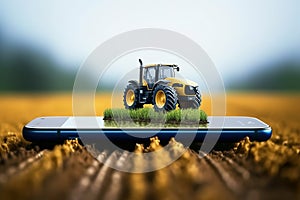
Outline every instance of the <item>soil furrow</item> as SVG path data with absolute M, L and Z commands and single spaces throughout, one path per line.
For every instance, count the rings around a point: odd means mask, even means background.
M 73 188 L 71 194 L 70 199 L 74 200 L 78 199 L 82 199 L 84 194 L 88 187 L 90 187 L 92 182 L 96 175 L 96 174 L 99 170 L 101 165 L 105 160 L 107 153 L 105 150 L 98 155 L 97 159 L 94 159 L 90 166 L 88 167 L 83 176 L 79 181 L 77 186 L 76 186 L 74 190 Z
M 150 173 L 131 173 L 128 177 L 126 188 L 128 188 L 128 199 L 136 200 L 145 199 L 149 198 L 151 194 L 149 195 L 150 186 L 149 182 L 151 182 L 147 179 L 147 175 L 148 177 Z M 139 153 L 132 154 L 129 156 L 130 164 L 132 165 L 132 169 L 138 171 L 145 168 L 149 164 L 148 161 L 143 159 L 143 153 L 137 152 Z
M 250 179 L 250 173 L 247 169 L 243 167 L 233 160 L 227 156 L 225 155 L 221 152 L 220 152 L 219 156 L 223 159 L 230 165 L 231 165 L 231 169 L 235 171 L 240 175 L 241 175 L 244 180 L 246 181 Z
M 218 175 L 218 176 L 221 180 L 227 187 L 230 191 L 237 195 L 243 194 L 242 193 L 242 186 L 240 180 L 239 181 L 235 180 L 231 174 L 230 175 L 229 171 L 224 168 L 223 164 L 222 164 L 216 159 L 214 159 L 208 154 L 205 156 L 203 152 L 199 152 L 199 157 L 201 157 L 202 156 L 210 165 L 215 171 Z
M 107 184 L 109 185 L 104 196 L 104 199 L 111 199 L 109 200 L 121 199 L 122 195 L 120 194 L 122 193 L 123 185 L 122 186 L 123 181 L 124 173 L 118 170 L 114 170 L 111 176 L 111 182 Z M 126 160 L 128 156 L 129 152 L 128 151 L 124 151 L 121 156 L 116 162 L 116 167 L 119 169 L 124 169 L 126 164 Z
M 232 193 L 232 191 L 228 189 L 228 187 L 224 185 L 223 181 L 221 180 L 219 175 L 211 165 L 209 161 L 203 157 L 207 155 L 197 153 L 193 150 L 190 150 L 192 158 L 188 158 L 185 167 L 192 169 L 190 172 L 190 177 L 192 177 L 186 181 L 191 185 L 191 183 L 196 184 L 197 191 L 192 190 L 184 193 L 188 193 L 193 194 L 194 199 L 236 199 L 236 195 Z
M 23 171 L 24 170 L 36 161 L 43 157 L 44 153 L 48 150 L 45 150 L 41 151 L 35 155 L 26 159 L 26 160 L 22 162 L 16 166 L 12 166 L 7 169 L 5 173 L 0 174 L 0 184 L 4 184 L 8 179 L 14 175 L 15 175 Z
M 119 156 L 119 152 L 117 151 L 113 151 L 105 161 L 104 163 L 98 172 L 95 178 L 95 179 L 91 185 L 90 189 L 86 194 L 85 198 L 90 200 L 95 199 L 101 199 L 101 198 L 105 192 L 105 190 L 107 187 L 107 183 L 108 183 L 112 180 L 110 180 L 112 172 L 112 169 L 109 167 L 111 166 L 118 160 Z
M 171 165 L 163 168 L 159 170 L 153 172 L 153 188 L 155 192 L 151 195 L 154 195 L 154 199 L 178 199 L 180 198 L 176 195 L 174 185 L 171 183 L 175 182 L 173 180 L 174 176 L 170 173 L 169 168 L 172 167 L 172 163 Z M 153 156 L 152 165 L 156 168 L 161 166 L 162 163 L 163 165 L 165 161 L 170 160 L 170 152 L 163 149 L 160 149 L 161 153 L 157 153 L 159 154 Z

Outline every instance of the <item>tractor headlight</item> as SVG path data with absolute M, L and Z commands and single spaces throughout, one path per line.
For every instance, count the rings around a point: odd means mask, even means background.
M 188 95 L 195 95 L 195 87 L 194 87 L 190 85 L 186 85 L 185 88 L 185 94 Z

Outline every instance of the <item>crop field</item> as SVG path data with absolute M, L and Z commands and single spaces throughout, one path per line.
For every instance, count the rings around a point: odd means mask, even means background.
M 199 151 L 200 144 L 194 144 L 177 160 L 168 166 L 156 171 L 144 173 L 128 173 L 109 168 L 105 163 L 115 163 L 124 167 L 137 166 L 142 167 L 159 165 L 165 159 L 156 157 L 146 163 L 141 163 L 139 156 L 161 148 L 157 138 L 150 143 L 149 147 L 138 145 L 136 149 L 136 156 L 130 157 L 127 151 L 101 152 L 94 158 L 77 140 L 70 140 L 62 144 L 47 147 L 33 144 L 24 140 L 21 133 L 22 127 L 34 118 L 42 116 L 65 116 L 72 115 L 72 95 L 68 93 L 58 93 L 56 94 L 0 94 L 0 199 L 7 199 L 128 199 L 287 199 L 300 199 L 300 94 L 252 93 L 228 93 L 227 98 L 227 115 L 248 116 L 256 117 L 268 123 L 273 128 L 273 134 L 270 140 L 263 142 L 252 142 L 247 138 L 235 144 L 223 144 L 216 146 L 214 150 L 202 158 L 203 152 Z M 98 94 L 95 102 L 104 102 L 95 106 L 97 115 L 101 115 L 105 109 L 110 107 L 111 97 L 107 94 Z M 211 107 L 209 99 L 204 98 L 201 107 L 209 116 Z M 170 143 L 174 152 L 178 151 L 183 148 L 181 144 L 171 139 Z

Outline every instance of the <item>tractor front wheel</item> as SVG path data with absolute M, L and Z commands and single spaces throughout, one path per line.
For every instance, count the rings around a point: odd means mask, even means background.
M 177 107 L 176 106 L 178 99 L 176 91 L 174 88 L 166 85 L 157 85 L 159 86 L 155 87 L 153 94 L 153 101 L 154 109 L 157 111 L 168 111 L 173 110 Z
M 201 96 L 198 90 L 197 89 L 195 96 L 193 100 L 187 101 L 179 101 L 179 105 L 180 109 L 198 109 L 200 107 L 201 103 Z
M 124 105 L 126 109 L 135 109 L 142 108 L 143 106 L 143 104 L 140 104 L 139 101 L 138 92 L 138 88 L 132 84 L 128 84 L 124 91 L 123 100 Z

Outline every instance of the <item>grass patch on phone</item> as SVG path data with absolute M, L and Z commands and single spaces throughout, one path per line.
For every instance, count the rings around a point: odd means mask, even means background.
M 118 124 L 122 123 L 122 125 L 132 125 L 132 124 L 144 126 L 150 124 L 155 125 L 157 124 L 167 126 L 178 126 L 182 125 L 199 126 L 208 124 L 207 118 L 207 114 L 203 110 L 193 109 L 185 109 L 181 110 L 181 109 L 174 110 L 167 112 L 159 112 L 153 111 L 155 110 L 151 108 L 147 108 L 133 109 L 131 110 L 127 109 L 115 108 L 113 109 L 106 109 L 104 112 L 104 119 L 107 124 L 114 126 L 114 124 L 117 125 L 116 122 L 118 122 Z

